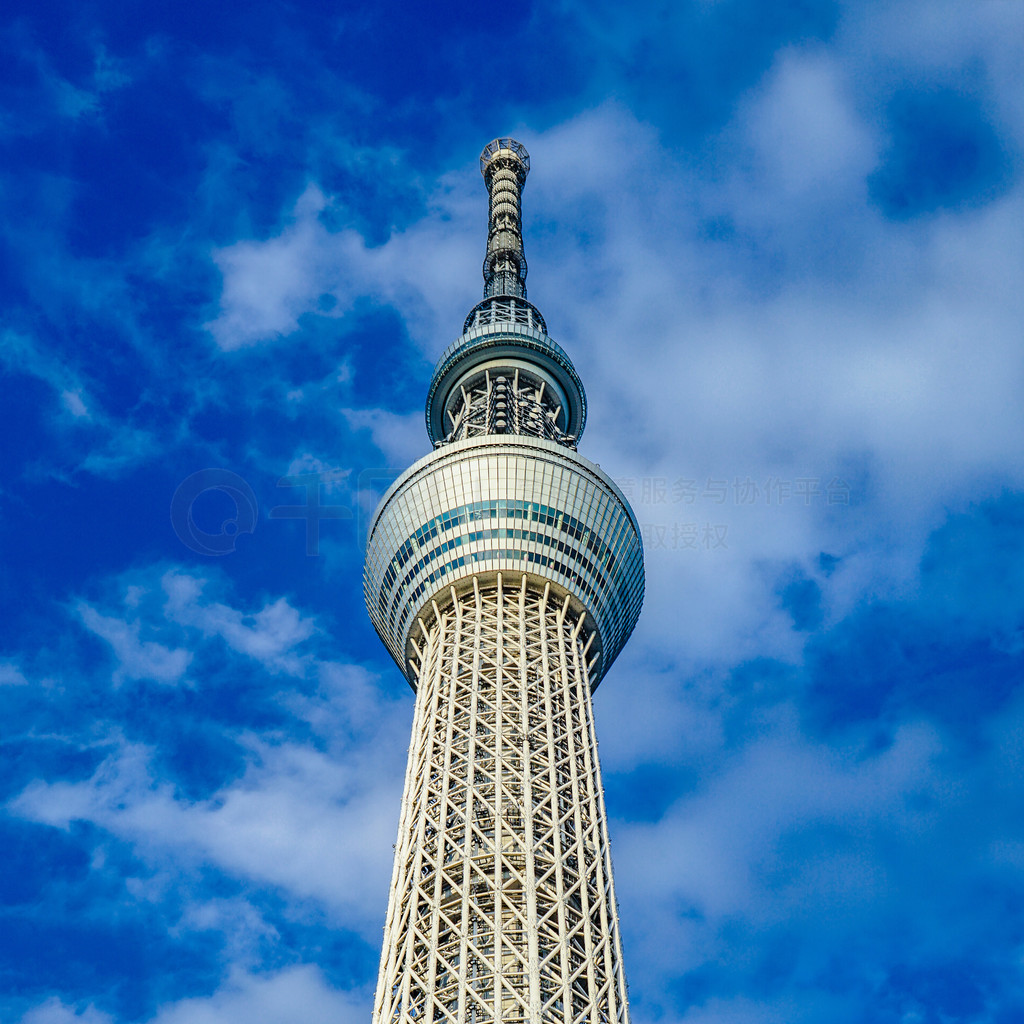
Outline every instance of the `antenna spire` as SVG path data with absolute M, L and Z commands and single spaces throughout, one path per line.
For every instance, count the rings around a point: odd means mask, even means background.
M 498 138 L 488 144 L 481 153 L 480 166 L 489 194 L 489 225 L 486 256 L 483 263 L 484 297 L 504 296 L 526 299 L 527 264 L 524 253 L 521 216 L 521 192 L 530 168 L 529 154 L 521 143 L 511 138 Z

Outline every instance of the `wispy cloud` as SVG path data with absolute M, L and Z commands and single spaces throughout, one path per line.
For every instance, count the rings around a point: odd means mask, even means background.
M 235 651 L 251 657 L 273 671 L 284 671 L 295 676 L 303 671 L 302 657 L 293 650 L 313 634 L 315 627 L 311 619 L 305 618 L 284 598 L 280 598 L 250 615 L 215 601 L 203 600 L 204 579 L 172 571 L 165 574 L 161 582 L 167 598 L 165 609 L 168 618 L 180 624 L 197 628 L 206 636 L 219 636 Z
M 319 968 L 309 964 L 291 967 L 272 975 L 254 975 L 239 971 L 233 972 L 224 985 L 211 997 L 188 999 L 162 1008 L 153 1020 L 158 1024 L 228 1024 L 241 1020 L 250 1021 L 254 1024 L 283 1024 L 294 1017 L 295 1007 L 302 1007 L 303 1018 L 314 1024 L 330 1024 L 363 1021 L 370 1008 L 366 1000 L 338 990 L 330 985 Z
M 171 649 L 154 641 L 140 641 L 140 626 L 138 622 L 129 622 L 115 616 L 104 616 L 93 607 L 83 602 L 78 605 L 77 611 L 86 628 L 104 640 L 110 645 L 118 660 L 119 666 L 115 673 L 115 679 L 124 676 L 131 679 L 150 679 L 160 682 L 171 683 L 180 680 L 187 669 L 192 657 L 188 651 L 181 648 Z
M 390 850 L 394 829 L 394 808 L 400 792 L 395 778 L 377 783 L 359 772 L 366 758 L 349 747 L 343 760 L 290 744 L 274 745 L 249 741 L 253 765 L 238 783 L 217 791 L 209 801 L 186 802 L 176 796 L 171 786 L 154 777 L 145 748 L 127 745 L 106 761 L 89 781 L 77 784 L 30 785 L 10 806 L 15 815 L 64 829 L 76 822 L 88 822 L 134 844 L 138 853 L 159 863 L 170 857 L 198 869 L 205 863 L 266 885 L 280 886 L 297 899 L 315 899 L 331 911 L 337 921 L 372 936 L 378 928 L 379 892 L 391 871 L 383 851 Z

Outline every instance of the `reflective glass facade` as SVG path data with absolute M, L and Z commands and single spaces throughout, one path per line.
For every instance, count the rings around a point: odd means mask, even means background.
M 554 583 L 590 614 L 602 654 L 591 675 L 595 685 L 619 652 L 638 618 L 643 592 L 642 548 L 635 518 L 613 482 L 598 467 L 554 442 L 520 436 L 499 442 L 490 436 L 453 443 L 420 460 L 392 486 L 377 512 L 368 539 L 365 584 L 366 603 L 375 626 L 403 671 L 407 671 L 408 639 L 418 613 L 460 581 L 480 573 L 525 572 Z

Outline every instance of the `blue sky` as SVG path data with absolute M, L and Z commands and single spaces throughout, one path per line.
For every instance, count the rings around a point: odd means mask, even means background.
M 534 159 L 523 201 L 531 297 L 585 379 L 591 416 L 581 450 L 620 481 L 645 531 L 648 592 L 640 627 L 595 697 L 634 1019 L 639 1024 L 930 1024 L 1024 1020 L 1024 415 L 1022 4 L 1018 0 L 655 4 L 433 5 L 15 3 L 6 5 L 0 73 L 0 363 L 2 370 L 0 729 L 0 1020 L 14 1024 L 315 1024 L 369 1019 L 413 700 L 364 615 L 360 582 L 363 530 L 377 497 L 396 472 L 428 449 L 421 411 L 431 367 L 480 295 L 487 204 L 476 156 L 499 133 L 522 139 Z M 330 513 L 309 556 L 306 522 L 279 510 L 301 504 L 311 474 Z

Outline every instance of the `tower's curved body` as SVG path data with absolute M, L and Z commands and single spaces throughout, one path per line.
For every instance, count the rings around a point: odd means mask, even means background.
M 418 695 L 374 1013 L 375 1024 L 446 1021 L 455 1024 L 602 1024 L 629 1020 L 590 695 L 636 625 L 643 596 L 642 548 L 636 520 L 626 500 L 601 469 L 575 453 L 586 418 L 586 395 L 570 359 L 547 334 L 543 317 L 527 300 L 519 199 L 530 165 L 522 144 L 498 138 L 480 156 L 491 204 L 482 301 L 468 314 L 461 337 L 442 355 L 431 380 L 425 416 L 434 451 L 413 465 L 386 493 L 369 528 L 364 584 L 370 619 Z

